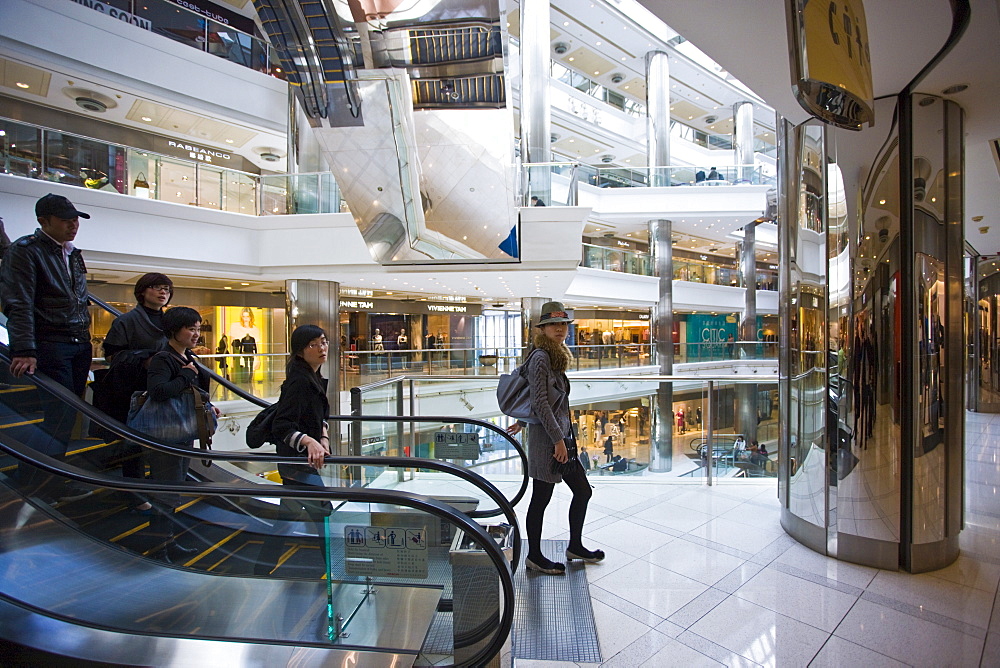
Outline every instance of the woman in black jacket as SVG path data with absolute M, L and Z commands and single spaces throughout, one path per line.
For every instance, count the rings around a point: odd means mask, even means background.
M 200 336 L 201 316 L 196 310 L 186 307 L 176 307 L 164 313 L 162 329 L 167 338 L 167 348 L 152 357 L 148 367 L 147 381 L 148 401 L 165 401 L 179 397 L 191 387 L 196 387 L 207 401 L 210 379 L 208 374 L 197 366 L 190 348 L 195 346 Z M 159 553 L 168 561 L 195 553 L 198 549 L 181 546 L 175 539 L 174 512 L 180 501 L 180 496 L 175 494 L 163 494 L 156 496 L 160 511 L 150 522 L 151 534 L 164 539 Z M 189 458 L 177 456 L 157 451 L 149 451 L 147 455 L 151 479 L 171 482 L 184 482 L 189 465 Z M 193 442 L 171 444 L 192 448 Z M 215 407 L 216 415 L 221 412 Z
M 316 325 L 301 325 L 294 330 L 290 339 L 290 355 L 273 422 L 272 433 L 277 442 L 276 453 L 281 456 L 305 456 L 308 464 L 277 464 L 283 486 L 296 487 L 325 486 L 318 472 L 323 466 L 330 447 L 326 417 L 331 413 L 327 396 L 327 380 L 320 374 L 320 368 L 327 360 L 329 345 L 325 331 Z M 330 513 L 329 502 L 294 499 L 282 499 L 281 504 L 283 520 L 307 519 L 313 523 L 321 536 L 320 527 Z M 254 570 L 257 575 L 269 575 L 285 547 L 282 535 L 272 535 L 265 538 Z
M 93 405 L 124 424 L 127 418 L 132 393 L 147 389 L 147 367 L 150 359 L 157 352 L 165 349 L 167 340 L 162 327 L 165 306 L 171 301 L 173 284 L 170 278 L 163 274 L 154 272 L 143 275 L 135 284 L 134 293 L 137 302 L 135 307 L 114 320 L 103 342 L 104 356 L 110 368 L 101 375 L 99 382 L 92 383 Z M 145 477 L 141 446 L 126 441 L 122 448 L 122 473 L 124 477 L 140 479 Z M 145 498 L 135 494 L 134 509 L 145 514 L 151 512 L 151 506 Z M 93 434 L 107 438 L 116 438 L 111 433 Z

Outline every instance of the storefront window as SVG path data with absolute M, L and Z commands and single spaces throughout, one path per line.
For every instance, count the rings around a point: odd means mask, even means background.
M 45 158 L 45 173 L 40 177 L 51 181 L 100 190 L 107 190 L 120 193 L 125 191 L 125 148 L 50 130 L 46 135 Z
M 27 126 L 7 121 L 0 121 L 0 162 L 4 173 L 37 178 L 41 169 L 42 142 L 40 129 Z

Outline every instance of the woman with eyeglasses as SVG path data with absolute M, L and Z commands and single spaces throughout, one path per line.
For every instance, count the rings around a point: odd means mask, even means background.
M 290 340 L 290 354 L 271 431 L 276 443 L 276 454 L 280 456 L 305 457 L 307 464 L 278 463 L 278 469 L 283 485 L 291 487 L 325 486 L 318 472 L 323 468 L 326 455 L 330 453 L 330 441 L 326 418 L 331 413 L 327 394 L 327 380 L 319 371 L 328 358 L 329 344 L 326 332 L 316 325 L 301 325 L 293 331 Z M 282 519 L 289 521 L 310 520 L 322 536 L 320 529 L 331 511 L 330 503 L 322 501 L 291 499 L 282 499 Z M 254 570 L 256 575 L 266 575 L 271 573 L 284 550 L 284 537 L 276 533 L 265 538 Z
M 153 272 L 144 275 L 135 283 L 134 292 L 137 304 L 134 308 L 115 319 L 103 343 L 104 356 L 110 367 L 93 385 L 95 406 L 122 423 L 126 422 L 132 393 L 146 389 L 149 360 L 156 353 L 166 348 L 167 340 L 162 328 L 164 309 L 172 299 L 173 283 L 165 274 Z M 144 468 L 141 457 L 142 449 L 134 443 L 126 442 L 121 447 L 123 477 L 144 479 Z M 133 495 L 132 509 L 144 514 L 151 513 L 151 506 L 146 499 L 138 495 Z M 112 434 L 101 432 L 93 435 L 114 439 Z

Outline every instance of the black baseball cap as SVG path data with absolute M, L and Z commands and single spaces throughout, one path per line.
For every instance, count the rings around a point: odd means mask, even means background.
M 90 218 L 89 214 L 78 211 L 70 201 L 66 197 L 50 193 L 37 200 L 35 207 L 35 212 L 38 217 L 54 215 L 60 218 L 69 219 L 80 217 L 86 219 Z

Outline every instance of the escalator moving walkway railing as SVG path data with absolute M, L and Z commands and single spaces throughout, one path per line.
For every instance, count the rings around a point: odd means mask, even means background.
M 516 452 L 521 464 L 521 474 L 518 489 L 509 500 L 509 506 L 516 506 L 525 495 L 528 487 L 527 466 L 527 456 L 521 444 L 504 430 L 491 422 L 455 416 L 423 416 L 417 417 L 384 415 L 372 416 L 364 416 L 355 411 L 352 416 L 334 415 L 328 417 L 328 421 L 345 422 L 350 424 L 351 428 L 359 431 L 362 423 L 384 422 L 400 424 L 420 423 L 431 424 L 462 424 L 491 432 L 501 439 L 510 449 Z M 265 408 L 270 405 L 268 401 L 250 393 L 200 362 L 199 367 L 209 375 L 213 381 L 243 399 L 258 407 Z M 121 316 L 121 312 L 94 295 L 88 294 L 90 301 L 115 317 Z M 470 516 L 474 517 L 492 517 L 501 513 L 499 509 L 486 511 L 478 510 Z M 411 460 L 409 468 L 418 468 L 416 462 Z
M 134 645 L 128 663 L 152 664 L 165 643 L 194 639 L 253 645 L 258 643 L 377 653 L 387 652 L 409 657 L 441 653 L 442 647 L 428 647 L 428 633 L 449 586 L 437 572 L 450 567 L 440 535 L 424 530 L 424 574 L 403 571 L 398 577 L 349 577 L 350 554 L 338 553 L 336 567 L 329 565 L 323 579 L 310 582 L 218 574 L 171 568 L 86 537 L 71 523 L 57 521 L 58 514 L 30 504 L 0 484 L 0 558 L 0 567 L 6 574 L 0 597 L 0 633 L 5 641 L 58 654 L 63 646 L 70 657 L 99 659 L 102 648 L 86 641 L 88 633 L 121 634 L 125 637 L 144 636 L 152 642 Z M 444 503 L 419 495 L 396 491 L 353 488 L 294 489 L 282 486 L 187 484 L 125 479 L 89 472 L 47 456 L 4 434 L 0 441 L 0 448 L 21 463 L 89 486 L 150 493 L 171 493 L 234 497 L 270 497 L 316 503 L 338 502 L 347 519 L 329 520 L 326 530 L 348 530 L 356 522 L 374 523 L 377 508 L 407 509 L 410 519 L 433 529 L 427 518 L 433 517 L 471 539 L 484 555 L 480 568 L 490 566 L 497 585 L 494 607 L 478 625 L 483 632 L 461 640 L 457 632 L 451 652 L 457 665 L 480 665 L 499 651 L 510 629 L 513 613 L 513 585 L 506 555 L 482 526 Z M 54 620 L 74 625 L 73 648 L 43 633 Z M 327 564 L 333 564 L 336 541 L 324 550 Z M 432 579 L 427 580 L 427 561 L 432 564 Z M 394 521 L 408 514 L 395 512 Z

